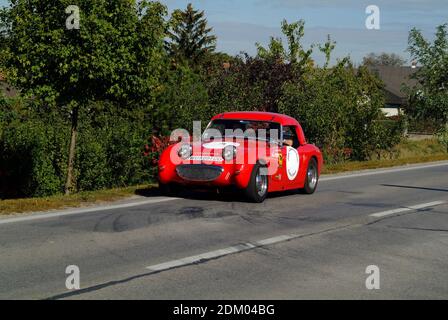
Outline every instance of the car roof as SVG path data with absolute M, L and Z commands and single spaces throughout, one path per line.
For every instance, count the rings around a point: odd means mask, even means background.
M 212 120 L 221 119 L 230 119 L 249 120 L 264 121 L 275 122 L 279 123 L 284 126 L 295 125 L 299 125 L 297 120 L 289 116 L 283 114 L 268 112 L 254 112 L 245 111 L 243 112 L 228 112 L 219 114 L 213 117 Z

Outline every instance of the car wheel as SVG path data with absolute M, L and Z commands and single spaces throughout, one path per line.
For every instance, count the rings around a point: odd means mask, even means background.
M 319 178 L 317 162 L 315 158 L 313 158 L 309 161 L 305 179 L 305 185 L 303 189 L 301 190 L 306 194 L 313 194 L 316 190 Z
M 265 168 L 259 164 L 256 164 L 253 169 L 249 183 L 246 189 L 246 195 L 249 200 L 256 203 L 261 203 L 266 199 L 268 191 L 268 176 L 263 172 Z

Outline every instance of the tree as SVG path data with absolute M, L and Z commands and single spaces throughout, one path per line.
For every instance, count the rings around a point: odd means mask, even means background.
M 213 114 L 207 114 L 207 108 L 208 98 L 204 82 L 202 81 L 202 77 L 195 72 L 187 65 L 179 65 L 167 72 L 163 83 L 164 89 L 162 94 L 157 100 L 157 108 L 151 114 L 151 118 L 150 123 L 153 123 L 153 130 L 155 134 L 162 135 L 169 135 L 174 128 L 184 128 L 190 130 L 192 129 L 193 121 L 208 121 Z
M 395 67 L 403 66 L 406 62 L 407 61 L 400 56 L 394 53 L 386 53 L 384 52 L 379 54 L 375 53 L 370 53 L 366 56 L 363 59 L 362 65 L 367 66 L 397 66 Z
M 398 126 L 388 129 L 378 121 L 381 117 L 380 109 L 384 104 L 384 97 L 379 80 L 364 67 L 355 68 L 349 59 L 343 59 L 331 68 L 316 68 L 310 69 L 300 82 L 287 82 L 283 85 L 281 95 L 278 101 L 279 111 L 300 120 L 302 126 L 306 132 L 308 141 L 314 143 L 322 148 L 325 158 L 328 163 L 343 161 L 348 159 L 361 160 L 367 160 L 373 151 L 389 149 L 399 141 L 401 134 Z
M 229 68 L 221 68 L 215 71 L 212 77 L 206 82 L 210 99 L 209 105 L 214 106 L 218 112 L 230 111 L 234 109 L 252 111 L 256 110 L 263 111 L 278 112 L 278 100 L 281 96 L 283 83 L 290 81 L 300 81 L 300 75 L 304 69 L 311 66 L 311 58 L 312 48 L 305 50 L 300 42 L 304 34 L 304 21 L 289 23 L 284 19 L 281 26 L 283 34 L 287 40 L 287 45 L 284 45 L 282 39 L 271 37 L 267 49 L 256 42 L 257 56 L 253 57 L 243 54 L 232 61 Z
M 207 81 L 207 85 L 210 99 L 208 104 L 213 107 L 216 113 L 220 112 L 237 110 L 256 111 L 263 111 L 278 112 L 277 102 L 281 92 L 281 88 L 285 81 L 293 81 L 295 75 L 297 74 L 291 64 L 279 63 L 274 60 L 266 60 L 259 57 L 251 57 L 247 55 L 232 62 L 231 67 L 227 70 L 223 68 Z
M 150 103 L 152 94 L 157 90 L 160 65 L 160 58 L 163 53 L 163 38 L 165 34 L 165 22 L 166 8 L 157 2 L 121 0 L 111 1 L 81 0 L 77 1 L 80 15 L 80 29 L 70 29 L 66 27 L 66 19 L 70 18 L 65 9 L 73 2 L 69 0 L 51 2 L 40 0 L 11 0 L 10 6 L 2 9 L 0 15 L 2 42 L 1 63 L 9 81 L 23 92 L 24 96 L 31 97 L 42 106 L 69 115 L 71 122 L 71 129 L 65 190 L 68 195 L 73 188 L 73 172 L 77 139 L 79 112 L 88 111 L 92 101 L 99 100 L 112 100 L 131 103 L 136 101 Z
M 208 25 L 204 11 L 194 10 L 191 2 L 187 7 L 185 11 L 178 9 L 173 12 L 170 21 L 170 29 L 168 33 L 169 40 L 166 44 L 167 49 L 174 58 L 178 60 L 182 60 L 185 59 L 196 64 L 200 64 L 208 54 L 214 52 L 216 45 L 216 36 L 210 34 L 212 30 Z
M 408 50 L 421 67 L 417 71 L 414 76 L 419 81 L 419 86 L 412 88 L 408 88 L 410 105 L 409 112 L 411 116 L 421 119 L 433 120 L 442 127 L 448 122 L 448 24 L 443 25 L 439 26 L 438 25 L 433 43 L 425 39 L 420 31 L 414 28 L 410 31 L 409 38 L 409 45 Z
M 283 20 L 281 26 L 282 33 L 286 37 L 288 44 L 287 48 L 285 48 L 281 38 L 276 38 L 272 37 L 267 49 L 258 43 L 256 43 L 257 51 L 257 57 L 262 59 L 279 63 L 289 63 L 295 66 L 299 70 L 304 67 L 312 65 L 311 56 L 313 52 L 313 46 L 306 50 L 302 47 L 301 41 L 304 35 L 305 22 L 301 20 L 292 23 L 288 23 L 287 20 Z
M 335 49 L 336 43 L 335 41 L 332 41 L 330 35 L 327 35 L 327 40 L 324 45 L 319 45 L 319 50 L 323 53 L 325 54 L 325 61 L 324 68 L 328 68 L 331 59 L 331 55 L 334 49 Z

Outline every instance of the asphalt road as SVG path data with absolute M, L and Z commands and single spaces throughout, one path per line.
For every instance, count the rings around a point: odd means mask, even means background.
M 417 167 L 410 170 L 388 170 L 352 176 L 325 177 L 320 182 L 317 193 L 311 196 L 290 193 L 272 195 L 262 204 L 246 203 L 235 194 L 216 195 L 197 192 L 185 192 L 180 199 L 145 198 L 146 204 L 124 205 L 99 211 L 29 218 L 20 221 L 0 219 L 0 298 L 7 299 L 224 299 L 423 299 L 448 299 L 448 162 L 433 166 Z M 67 265 L 77 265 L 80 270 L 81 290 L 70 291 L 65 287 Z M 380 272 L 380 290 L 366 289 L 366 267 L 376 265 Z

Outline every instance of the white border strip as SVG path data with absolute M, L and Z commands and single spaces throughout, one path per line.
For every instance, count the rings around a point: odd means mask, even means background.
M 284 235 L 262 240 L 252 243 L 248 242 L 218 250 L 212 251 L 197 255 L 184 258 L 146 267 L 148 269 L 154 272 L 158 272 L 189 265 L 192 265 L 200 262 L 206 260 L 214 259 L 226 256 L 232 254 L 238 253 L 254 249 L 260 247 L 274 244 L 291 240 L 303 236 L 298 234 L 291 234 L 289 235 Z
M 122 204 L 101 206 L 96 206 L 88 208 L 74 209 L 67 210 L 48 213 L 49 212 L 35 213 L 27 216 L 10 218 L 5 218 L 0 219 L 0 225 L 3 224 L 26 221 L 59 217 L 84 213 L 105 211 L 110 210 L 126 208 L 134 207 L 143 205 L 148 204 L 152 204 L 165 202 L 170 201 L 177 200 L 180 198 L 171 198 L 159 197 L 146 200 L 127 203 Z
M 384 174 L 391 173 L 408 171 L 412 170 L 423 169 L 438 167 L 444 166 L 448 166 L 448 162 L 444 161 L 446 162 L 428 165 L 424 165 L 408 166 L 395 168 L 378 170 L 376 169 L 371 169 L 360 171 L 362 172 L 348 174 L 324 175 L 318 181 L 329 181 L 343 179 L 360 177 L 374 175 Z
M 413 211 L 425 208 L 437 206 L 446 203 L 445 201 L 437 201 L 433 202 L 427 203 L 406 207 L 407 208 L 402 208 L 391 210 L 381 212 L 372 214 L 370 214 L 371 217 L 375 217 L 378 218 L 395 214 L 400 213 L 406 212 Z

